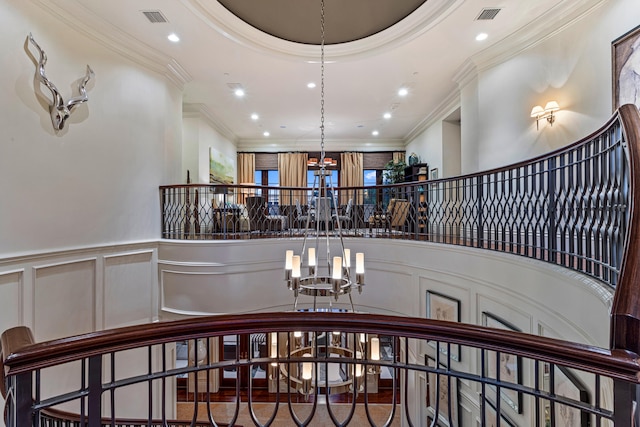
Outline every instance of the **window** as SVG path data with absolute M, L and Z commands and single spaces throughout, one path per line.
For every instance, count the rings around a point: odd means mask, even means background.
M 256 185 L 273 186 L 279 186 L 279 175 L 277 170 L 256 170 L 254 175 L 255 183 Z
M 364 177 L 363 181 L 365 186 L 374 186 L 382 184 L 383 171 L 376 169 L 366 169 L 363 171 Z M 378 192 L 374 189 L 364 189 L 364 205 L 376 206 L 378 203 Z
M 256 170 L 254 176 L 256 186 L 257 185 L 261 185 L 266 186 L 275 187 L 279 186 L 279 177 L 278 170 Z M 276 193 L 267 195 L 270 208 L 271 210 L 271 206 L 277 206 L 278 202 L 278 194 Z M 259 189 L 256 191 L 256 195 L 262 195 L 262 191 L 263 190 Z

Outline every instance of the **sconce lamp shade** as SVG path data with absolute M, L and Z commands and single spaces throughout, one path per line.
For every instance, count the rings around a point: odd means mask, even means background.
M 559 106 L 557 102 L 555 101 L 549 101 L 546 105 L 544 111 L 547 113 L 560 110 L 559 109 Z
M 559 110 L 559 106 L 556 101 L 552 100 L 552 101 L 547 102 L 544 109 L 541 106 L 537 105 L 531 110 L 531 117 L 536 120 L 536 127 L 539 131 L 539 120 L 546 119 L 552 127 L 555 120 L 554 112 Z
M 536 117 L 541 116 L 544 112 L 545 111 L 541 106 L 537 105 L 531 110 L 531 117 Z

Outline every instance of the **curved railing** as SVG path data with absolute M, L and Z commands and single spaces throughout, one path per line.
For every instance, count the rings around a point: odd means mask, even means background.
M 625 426 L 622 415 L 615 413 L 611 399 L 615 386 L 636 384 L 640 368 L 636 355 L 622 351 L 612 351 L 580 344 L 472 325 L 413 318 L 347 313 L 290 312 L 247 315 L 227 315 L 123 328 L 23 346 L 29 330 L 19 326 L 2 335 L 2 347 L 10 354 L 5 361 L 14 395 L 9 396 L 10 419 L 14 416 L 18 426 L 31 425 L 32 417 L 39 421 L 43 411 L 60 404 L 75 402 L 81 419 L 87 420 L 89 426 L 100 426 L 102 421 L 103 402 L 114 402 L 119 389 L 136 384 L 146 384 L 149 402 L 163 401 L 154 394 L 165 392 L 168 379 L 184 373 L 213 375 L 216 369 L 235 367 L 249 371 L 255 366 L 265 366 L 279 381 L 278 396 L 270 402 L 268 414 L 259 419 L 250 386 L 245 401 L 237 400 L 230 419 L 219 413 L 209 412 L 204 419 L 212 426 L 221 423 L 238 424 L 241 415 L 257 425 L 269 425 L 282 410 L 291 424 L 306 425 L 317 415 L 319 402 L 326 402 L 329 412 L 333 411 L 335 425 L 345 425 L 354 420 L 355 406 L 363 407 L 370 425 L 391 425 L 395 418 L 403 418 L 407 425 L 425 425 L 420 416 L 426 415 L 454 425 L 465 425 L 457 408 L 447 403 L 466 396 L 466 405 L 472 401 L 488 419 L 496 412 L 504 418 L 508 417 L 507 407 L 530 408 L 529 418 L 536 427 L 560 418 L 562 409 L 573 411 L 592 425 L 604 425 L 606 419 Z M 239 334 L 274 334 L 279 351 L 267 356 L 237 355 L 227 360 L 214 360 L 209 353 L 200 364 L 176 369 L 167 362 L 168 348 L 177 340 L 203 341 L 209 343 L 218 337 Z M 338 363 L 347 372 L 353 372 L 359 364 L 367 377 L 345 393 L 353 396 L 346 415 L 338 419 L 338 405 L 332 403 L 331 390 L 318 385 L 321 367 Z M 46 368 L 80 361 L 72 382 L 82 386 L 63 394 L 39 399 L 41 383 Z M 390 398 L 386 413 L 374 417 L 370 399 L 375 393 L 369 390 L 372 376 L 378 376 L 381 370 L 390 371 L 401 399 Z M 339 330 L 345 346 L 355 350 L 358 346 L 360 334 L 366 334 L 363 357 L 330 358 L 324 349 L 330 345 L 321 338 Z M 113 372 L 125 353 L 142 348 L 148 360 L 136 374 L 118 378 L 113 374 L 104 376 L 103 372 Z M 306 392 L 289 378 L 277 374 L 280 369 L 269 364 L 287 365 L 287 372 L 296 372 L 297 367 L 308 362 L 315 363 L 315 374 Z M 294 356 L 290 349 L 294 340 L 292 325 L 306 337 L 313 336 L 315 350 L 310 357 Z M 371 337 L 376 337 L 390 346 L 389 356 L 376 360 L 369 357 Z M 492 365 L 506 355 L 512 358 L 520 374 L 509 376 Z M 477 357 L 480 366 L 473 369 L 456 361 L 455 357 Z M 141 425 L 165 423 L 164 406 L 159 416 L 139 421 Z M 583 392 L 576 396 L 559 389 L 568 380 Z M 210 404 L 208 380 L 206 397 L 199 401 L 196 388 L 194 407 L 200 402 Z M 112 406 L 106 419 L 118 420 L 117 409 Z M 427 401 L 424 413 L 414 407 L 416 398 L 419 403 Z M 433 388 L 420 396 L 421 383 Z M 28 398 L 29 404 L 22 407 L 19 403 L 21 398 Z M 35 400 L 31 401 L 33 387 Z
M 331 220 L 334 230 L 340 227 L 342 235 L 361 237 L 391 237 L 476 247 L 516 254 L 553 263 L 585 273 L 613 286 L 617 283 L 626 236 L 632 187 L 626 137 L 635 135 L 634 122 L 637 111 L 632 105 L 621 108 L 601 129 L 580 141 L 539 157 L 512 165 L 460 177 L 375 187 L 344 187 L 333 190 L 341 221 Z M 301 236 L 307 228 L 306 218 L 314 200 L 310 188 L 230 185 L 226 186 L 190 184 L 160 187 L 162 206 L 162 237 L 166 239 L 244 239 L 264 237 Z M 408 200 L 409 206 L 394 223 L 375 220 L 388 206 L 391 199 Z M 347 217 L 343 214 L 350 199 L 353 205 Z M 260 209 L 252 208 L 258 200 Z
M 193 379 L 191 425 L 271 425 L 286 416 L 285 423 L 304 427 L 327 411 L 327 424 L 416 425 L 564 425 L 629 427 L 638 424 L 637 398 L 640 379 L 640 303 L 638 282 L 640 259 L 639 233 L 640 215 L 633 202 L 639 198 L 640 121 L 636 107 L 624 105 L 602 129 L 583 141 L 531 161 L 487 172 L 451 179 L 375 188 L 360 199 L 358 189 L 338 189 L 337 205 L 350 198 L 356 201 L 353 218 L 332 224 L 350 236 L 410 238 L 485 248 L 540 259 L 580 271 L 615 287 L 611 327 L 611 350 L 505 330 L 425 319 L 350 313 L 299 312 L 217 316 L 109 330 L 37 344 L 26 327 L 7 330 L 0 339 L 6 376 L 7 426 L 56 425 L 51 410 L 73 410 L 77 415 L 76 426 L 128 425 L 119 414 L 118 399 L 135 398 L 145 403 L 145 415 L 131 425 L 169 425 L 168 390 L 177 376 L 186 375 Z M 164 238 L 247 238 L 304 234 L 290 207 L 278 201 L 299 199 L 305 207 L 309 196 L 306 189 L 274 189 L 234 186 L 234 192 L 214 196 L 224 201 L 234 194 L 235 203 L 207 209 L 202 191 L 220 187 L 162 187 Z M 248 378 L 246 391 L 237 383 L 230 411 L 217 410 L 211 399 L 220 385 L 213 379 L 228 368 Z M 401 225 L 384 224 L 368 220 L 391 199 L 407 200 L 411 210 Z M 229 336 L 263 337 L 246 351 L 228 355 L 217 351 L 220 339 Z M 177 341 L 186 341 L 195 351 L 188 367 L 175 367 L 170 356 Z M 389 391 L 383 401 L 386 412 L 376 416 L 371 403 L 382 390 L 382 374 L 387 376 Z M 262 371 L 270 397 L 267 402 L 258 402 L 256 371 Z M 247 218 L 246 231 L 242 210 L 248 200 L 272 211 L 256 210 L 260 217 Z M 340 390 L 332 390 L 330 371 L 339 373 Z M 51 386 L 50 381 L 64 375 L 66 386 Z M 203 219 L 211 218 L 210 230 L 203 229 Z M 126 374 L 118 371 L 123 362 L 128 364 Z M 336 392 L 343 395 L 340 405 L 335 402 Z M 314 232 L 336 232 L 329 227 Z M 367 216 L 367 199 L 373 207 Z

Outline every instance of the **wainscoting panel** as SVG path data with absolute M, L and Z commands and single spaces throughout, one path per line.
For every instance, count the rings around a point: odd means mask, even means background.
M 5 272 L 0 272 L 0 301 L 2 301 L 2 310 L 0 310 L 0 332 L 15 326 L 19 326 L 24 324 L 24 312 L 23 308 L 24 290 L 24 269 Z
M 105 328 L 112 328 L 129 325 L 149 322 L 153 321 L 154 312 L 153 305 L 153 276 L 155 269 L 153 262 L 153 250 L 117 254 L 104 256 L 104 270 L 103 274 L 104 282 L 102 299 L 103 303 L 102 321 Z
M 71 261 L 33 267 L 33 331 L 37 342 L 95 331 L 95 295 L 96 258 Z
M 260 310 L 276 307 L 281 310 L 281 304 L 293 304 L 293 294 L 286 288 L 282 270 L 273 268 L 268 270 L 225 273 L 214 271 L 192 271 L 178 270 L 173 265 L 171 269 L 161 270 L 160 274 L 161 298 L 161 310 L 174 313 L 197 315 L 202 314 L 214 314 Z

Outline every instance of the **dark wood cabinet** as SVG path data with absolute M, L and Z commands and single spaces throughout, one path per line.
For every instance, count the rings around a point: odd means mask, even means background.
M 410 198 L 411 202 L 411 221 L 409 221 L 409 231 L 421 234 L 428 233 L 427 208 L 428 210 L 427 197 L 427 185 L 419 185 L 414 187 L 410 190 L 412 194 Z M 420 163 L 405 167 L 405 182 L 414 182 L 427 181 L 429 169 L 427 163 Z
M 427 163 L 421 163 L 405 167 L 404 176 L 404 182 L 424 181 L 428 179 L 428 175 L 429 169 Z

